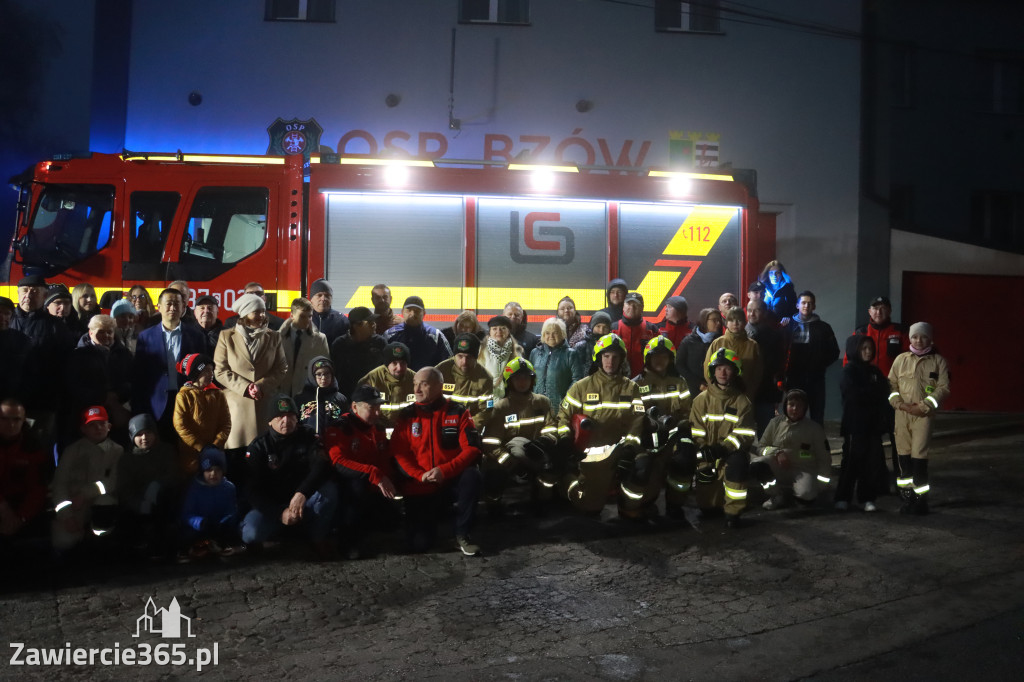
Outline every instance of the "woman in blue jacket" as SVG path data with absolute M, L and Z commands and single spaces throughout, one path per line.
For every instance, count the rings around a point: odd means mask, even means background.
M 557 412 L 562 401 L 570 386 L 584 376 L 576 355 L 576 351 L 570 348 L 566 340 L 566 329 L 564 321 L 553 317 L 543 323 L 540 343 L 532 352 L 529 359 L 533 365 L 536 375 L 536 383 L 535 392 L 544 395 L 550 400 L 553 412 Z

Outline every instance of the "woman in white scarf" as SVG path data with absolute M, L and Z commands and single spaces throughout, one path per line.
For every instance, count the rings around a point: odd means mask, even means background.
M 503 315 L 492 317 L 488 322 L 489 333 L 486 343 L 482 344 L 478 360 L 491 375 L 494 383 L 494 400 L 504 397 L 505 387 L 502 377 L 502 373 L 507 363 L 515 357 L 523 357 L 523 349 L 512 336 L 512 321 Z

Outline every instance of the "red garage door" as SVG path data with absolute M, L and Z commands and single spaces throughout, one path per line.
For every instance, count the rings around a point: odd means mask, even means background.
M 904 326 L 923 320 L 933 324 L 937 349 L 947 360 L 950 366 L 952 395 L 943 405 L 943 409 L 955 409 L 971 411 L 1024 412 L 1024 362 L 1020 350 L 1024 337 L 1024 277 L 972 275 L 918 272 L 905 272 L 903 278 L 902 304 Z

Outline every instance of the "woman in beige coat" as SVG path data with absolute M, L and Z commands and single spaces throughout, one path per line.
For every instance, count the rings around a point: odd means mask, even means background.
M 245 447 L 268 428 L 267 407 L 280 390 L 288 369 L 279 333 L 266 327 L 266 309 L 264 301 L 254 294 L 245 294 L 236 301 L 234 310 L 239 316 L 238 324 L 221 332 L 215 354 L 215 378 L 225 389 L 231 420 L 231 430 L 226 445 L 227 450 Z
M 291 317 L 283 323 L 279 331 L 288 367 L 287 374 L 281 390 L 293 398 L 304 390 L 309 373 L 309 364 L 314 358 L 331 355 L 325 335 L 317 330 L 312 321 L 313 308 L 310 301 L 301 297 L 293 300 L 291 307 Z

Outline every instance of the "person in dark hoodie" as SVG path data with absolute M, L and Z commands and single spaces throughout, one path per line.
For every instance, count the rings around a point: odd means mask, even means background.
M 188 489 L 181 514 L 182 532 L 181 544 L 183 549 L 178 556 L 178 561 L 182 563 L 211 554 L 227 556 L 245 548 L 238 546 L 238 517 L 236 486 L 225 477 L 226 459 L 224 450 L 208 444 L 199 454 L 199 472 L 193 479 Z
M 843 405 L 841 435 L 844 439 L 842 462 L 835 495 L 835 506 L 839 511 L 848 509 L 853 499 L 855 487 L 858 501 L 866 512 L 875 512 L 876 485 L 885 466 L 881 435 L 888 432 L 888 415 L 890 408 L 887 399 L 889 388 L 888 378 L 873 364 L 876 349 L 874 340 L 866 335 L 855 334 L 846 340 L 846 355 L 848 362 L 842 372 L 840 383 Z
M 160 440 L 156 420 L 150 414 L 140 414 L 132 418 L 127 426 L 132 444 L 117 461 L 117 498 L 120 509 L 119 529 L 125 542 L 133 548 L 145 548 L 151 558 L 162 558 L 169 554 L 172 546 L 174 521 L 181 500 L 184 478 L 179 469 L 176 451 L 172 446 Z
M 349 408 L 349 399 L 340 391 L 335 375 L 333 363 L 326 356 L 318 356 L 310 362 L 306 384 L 303 390 L 296 398 L 299 408 L 299 418 L 301 423 L 310 427 L 318 436 L 322 436 L 328 427 L 335 426 Z
M 606 296 L 608 302 L 608 306 L 600 311 L 608 314 L 610 320 L 613 325 L 622 318 L 624 301 L 629 290 L 626 280 L 619 278 L 615 278 L 610 281 L 607 287 Z
M 815 295 L 810 291 L 802 291 L 798 298 L 798 313 L 790 318 L 790 323 L 785 327 L 789 351 L 785 374 L 785 389 L 800 388 L 807 393 L 810 405 L 809 411 L 812 419 L 823 425 L 826 398 L 825 379 L 826 368 L 839 358 L 839 348 L 832 328 L 814 313 L 816 305 Z

